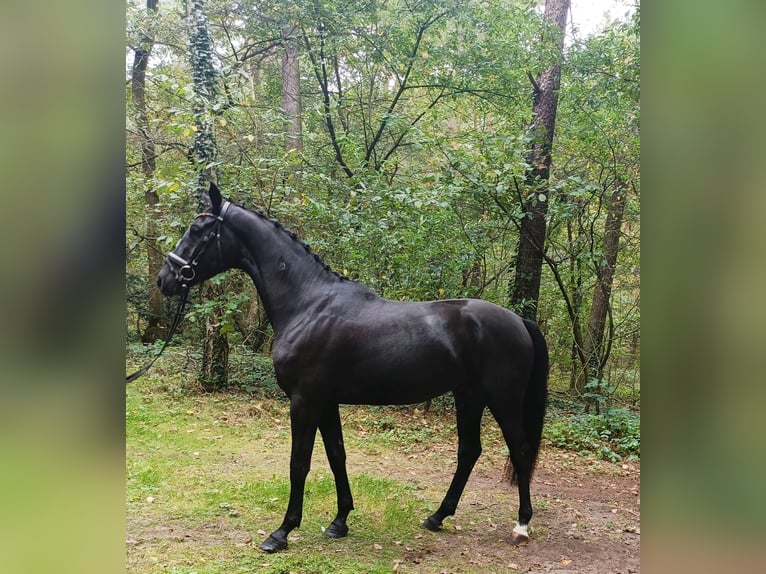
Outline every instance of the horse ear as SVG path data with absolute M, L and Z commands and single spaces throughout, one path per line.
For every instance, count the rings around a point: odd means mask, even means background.
M 208 193 L 211 203 L 213 211 L 217 212 L 220 208 L 222 203 L 222 196 L 220 190 L 215 183 L 211 182 Z

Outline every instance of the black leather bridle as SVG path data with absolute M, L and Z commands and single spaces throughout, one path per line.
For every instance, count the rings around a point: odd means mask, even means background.
M 206 251 L 213 237 L 217 240 L 219 255 L 221 258 L 220 237 L 220 229 L 227 211 L 231 204 L 229 201 L 225 201 L 220 210 L 218 215 L 207 212 L 200 213 L 195 216 L 195 220 L 201 217 L 206 216 L 212 217 L 216 219 L 214 227 L 195 248 L 188 260 L 183 258 L 172 251 L 168 254 L 166 259 L 172 268 L 175 268 L 176 278 L 181 284 L 182 288 L 187 287 L 190 282 L 195 278 L 196 274 L 195 270 L 200 256 Z
M 195 220 L 200 217 L 207 216 L 214 217 L 216 221 L 213 228 L 195 248 L 188 260 L 183 258 L 172 251 L 167 256 L 166 260 L 175 271 L 176 279 L 180 284 L 181 290 L 181 299 L 163 345 L 158 353 L 144 366 L 130 375 L 126 376 L 126 384 L 135 380 L 147 372 L 164 351 L 170 342 L 183 318 L 185 308 L 188 298 L 190 283 L 196 276 L 196 268 L 200 257 L 207 249 L 214 237 L 218 246 L 219 257 L 222 258 L 220 242 L 220 230 L 226 213 L 231 204 L 225 200 L 218 215 L 207 212 L 200 213 L 195 216 Z

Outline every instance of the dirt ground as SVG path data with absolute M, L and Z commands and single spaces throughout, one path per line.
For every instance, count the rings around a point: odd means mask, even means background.
M 444 531 L 434 535 L 426 531 L 396 568 L 398 572 L 447 573 L 463 571 L 459 565 L 471 565 L 487 572 L 530 572 L 625 574 L 640 572 L 640 464 L 636 462 L 612 463 L 579 457 L 575 454 L 553 449 L 541 450 L 532 488 L 534 514 L 531 524 L 532 539 L 526 546 L 512 547 L 507 544 L 516 521 L 517 491 L 501 481 L 498 470 L 503 465 L 497 457 L 481 456 L 469 481 L 455 517 L 445 520 Z M 420 483 L 443 483 L 445 492 L 452 475 L 434 467 L 431 460 L 419 464 L 420 455 L 411 455 L 405 465 L 400 457 L 369 460 L 363 455 L 349 454 L 349 466 L 362 465 L 389 477 L 408 478 Z
M 549 449 L 541 452 L 532 489 L 535 512 L 531 524 L 532 541 L 521 547 L 512 547 L 507 543 L 516 520 L 517 493 L 498 479 L 498 461 L 488 457 L 480 459 L 468 484 L 455 517 L 445 520 L 443 531 L 435 534 L 425 530 L 414 539 L 402 542 L 405 551 L 402 560 L 394 562 L 393 573 L 452 574 L 477 570 L 483 573 L 532 572 L 607 574 L 614 573 L 626 574 L 640 572 L 640 468 L 638 463 L 611 463 L 581 458 L 573 454 Z M 349 453 L 349 468 L 362 464 L 368 473 L 399 479 L 410 479 L 415 485 L 430 484 L 429 488 L 446 491 L 451 474 L 434 467 L 432 457 L 427 455 L 411 455 L 403 462 L 401 454 L 371 459 L 364 455 Z M 182 542 L 196 538 L 228 539 L 231 545 L 256 547 L 258 540 L 252 541 L 252 533 L 231 530 L 211 523 L 209 532 L 197 533 L 177 528 L 160 528 L 132 519 L 129 531 L 138 532 L 146 540 L 171 539 Z M 130 539 L 129 547 L 137 542 Z
M 392 567 L 394 572 L 424 574 L 527 572 L 626 574 L 640 572 L 640 462 L 611 463 L 544 446 L 541 450 L 531 488 L 534 513 L 530 526 L 531 540 L 525 547 L 511 547 L 508 542 L 515 523 L 518 501 L 516 489 L 502 479 L 502 471 L 507 453 L 496 428 L 491 435 L 468 483 L 455 516 L 445 520 L 443 532 L 433 533 L 423 529 L 411 540 L 390 541 L 403 547 Z M 455 441 L 428 441 L 403 450 L 364 442 L 370 419 L 358 414 L 347 420 L 347 436 L 356 437 L 347 447 L 349 476 L 361 473 L 408 483 L 434 505 L 446 491 L 455 469 Z M 128 563 L 138 570 L 149 547 L 164 541 L 178 543 L 194 539 L 226 540 L 237 547 L 250 547 L 257 556 L 257 544 L 265 533 L 233 529 L 223 524 L 210 524 L 210 531 L 193 532 L 170 525 L 159 528 L 152 520 L 128 516 Z M 259 439 L 246 443 L 235 457 L 237 466 L 273 469 L 275 473 L 285 473 L 289 453 L 289 440 L 283 428 L 284 411 L 270 424 Z M 221 424 L 246 428 L 253 416 L 265 416 L 255 407 L 237 413 L 219 414 Z M 318 443 L 312 461 L 312 473 L 330 475 L 329 466 Z M 352 531 L 364 527 L 352 513 L 348 520 Z

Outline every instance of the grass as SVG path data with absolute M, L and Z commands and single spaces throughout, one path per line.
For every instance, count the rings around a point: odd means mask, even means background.
M 289 493 L 288 468 L 287 401 L 255 400 L 241 394 L 198 396 L 155 387 L 157 380 L 150 378 L 128 387 L 126 421 L 126 492 L 129 541 L 127 563 L 128 572 L 222 573 L 241 572 L 390 572 L 396 561 L 427 534 L 418 525 L 443 495 L 441 486 L 432 493 L 416 489 L 409 481 L 358 472 L 350 476 L 357 508 L 348 519 L 353 534 L 344 540 L 331 540 L 321 535 L 336 511 L 335 484 L 318 440 L 307 484 L 303 524 L 289 536 L 293 550 L 269 556 L 256 549 L 262 538 L 280 524 Z M 395 433 L 379 433 L 376 426 L 394 423 L 371 408 L 343 415 L 349 427 L 347 447 L 372 457 L 393 445 L 406 443 L 412 445 L 434 433 L 450 433 L 449 426 L 417 430 L 414 439 Z
M 307 573 L 330 572 L 344 573 L 410 571 L 416 557 L 430 551 L 434 544 L 455 544 L 443 534 L 436 536 L 420 528 L 420 522 L 438 506 L 454 469 L 456 441 L 451 399 L 437 398 L 427 414 L 419 407 L 342 407 L 341 414 L 349 460 L 349 473 L 356 509 L 349 517 L 350 536 L 334 541 L 321 534 L 336 512 L 335 484 L 318 438 L 307 483 L 302 526 L 291 533 L 288 550 L 272 556 L 261 553 L 256 546 L 281 523 L 289 494 L 288 466 L 290 441 L 288 403 L 276 392 L 265 361 L 260 367 L 268 384 L 264 389 L 205 395 L 186 389 L 177 356 L 163 372 L 161 367 L 128 387 L 126 402 L 126 499 L 128 522 L 127 572 L 139 573 Z M 582 415 L 577 406 L 552 397 L 543 438 L 548 445 L 610 460 L 641 452 L 637 415 L 616 416 L 606 422 Z M 484 459 L 491 458 L 493 468 L 501 469 L 508 452 L 492 416 L 485 414 L 482 433 Z M 484 513 L 473 516 L 469 505 L 461 508 L 460 521 L 470 526 L 472 519 L 487 521 Z M 452 557 L 459 572 L 484 572 L 480 567 L 474 568 L 461 556 Z M 417 482 L 408 473 L 408 459 L 419 459 Z M 632 451 L 620 452 L 620 440 Z M 545 510 L 545 500 L 541 500 L 537 509 Z

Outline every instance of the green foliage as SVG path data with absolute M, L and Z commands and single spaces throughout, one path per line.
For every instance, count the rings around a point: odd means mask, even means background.
M 320 197 L 304 196 L 306 205 L 301 214 L 301 220 L 306 236 L 318 238 L 312 245 L 334 268 L 367 285 L 389 298 L 421 300 L 465 296 L 462 273 L 475 256 L 460 238 L 462 228 L 443 190 L 430 183 L 393 190 L 379 177 L 372 176 L 355 186 L 346 188 L 340 193 L 349 199 L 339 204 L 334 196 Z
M 506 303 L 522 212 L 531 108 L 531 86 L 526 74 L 548 68 L 554 55 L 535 1 L 403 2 L 392 0 L 352 4 L 344 0 L 244 1 L 208 0 L 206 4 L 211 53 L 203 80 L 209 81 L 205 121 L 216 141 L 215 165 L 220 185 L 233 200 L 266 212 L 297 232 L 332 267 L 389 298 L 422 300 L 455 297 L 479 297 L 502 304 Z M 560 275 L 545 267 L 537 316 L 548 339 L 554 368 L 564 378 L 580 360 L 573 350 L 574 325 L 586 326 L 601 253 L 607 204 L 616 176 L 630 183 L 611 303 L 611 355 L 606 371 L 637 371 L 640 311 L 638 289 L 640 210 L 639 17 L 572 44 L 565 55 L 550 186 L 537 200 L 548 203 L 547 253 Z M 140 140 L 130 109 L 127 115 L 127 339 L 135 345 L 147 320 L 145 302 L 154 279 L 145 272 L 147 251 L 169 252 L 197 209 L 195 193 L 199 169 L 190 154 L 201 126 L 195 115 L 195 79 L 188 56 L 187 23 L 177 5 L 159 2 L 157 14 L 148 14 L 142 5 L 128 3 L 127 38 L 132 47 L 145 35 L 155 40 L 147 72 L 147 121 L 157 152 L 155 174 L 147 180 L 141 169 Z M 231 344 L 231 384 L 254 394 L 262 380 L 277 395 L 270 368 L 257 353 L 271 336 L 254 307 L 254 290 L 248 278 L 232 273 L 215 280 L 222 295 L 193 307 L 178 339 L 192 365 L 205 317 L 217 317 Z M 296 24 L 301 72 L 303 150 L 284 152 L 284 118 L 281 109 L 281 39 L 286 24 Z M 145 190 L 155 190 L 160 201 L 154 210 L 146 210 Z M 146 219 L 155 221 L 160 237 L 145 237 Z M 585 391 L 600 396 L 619 396 L 619 384 L 615 394 L 596 388 Z M 175 302 L 165 302 L 168 315 Z
M 637 414 L 625 408 L 605 409 L 602 414 L 570 414 L 554 411 L 549 413 L 544 429 L 544 437 L 554 446 L 584 454 L 592 454 L 601 459 L 616 462 L 625 459 L 632 460 L 640 458 L 640 420 Z
M 272 358 L 261 353 L 253 353 L 242 347 L 237 349 L 230 360 L 230 366 L 229 383 L 231 388 L 238 388 L 254 396 L 270 398 L 284 398 L 284 393 L 277 385 Z
M 220 323 L 220 328 L 222 333 L 232 334 L 233 338 L 232 342 L 236 344 L 241 340 L 241 335 L 236 330 L 236 315 L 241 311 L 243 306 L 250 301 L 251 294 L 247 292 L 226 290 L 218 296 L 193 304 L 185 316 L 185 320 L 192 324 L 202 322 L 205 317 L 215 317 Z M 227 281 L 227 277 L 218 275 L 210 280 L 213 285 L 224 285 Z
M 599 379 L 591 378 L 586 385 L 581 397 L 589 406 L 595 406 L 596 413 L 613 409 L 612 405 L 621 397 L 617 392 L 620 387 L 619 383 L 615 384 L 605 379 Z M 633 404 L 637 406 L 639 397 L 633 397 Z

